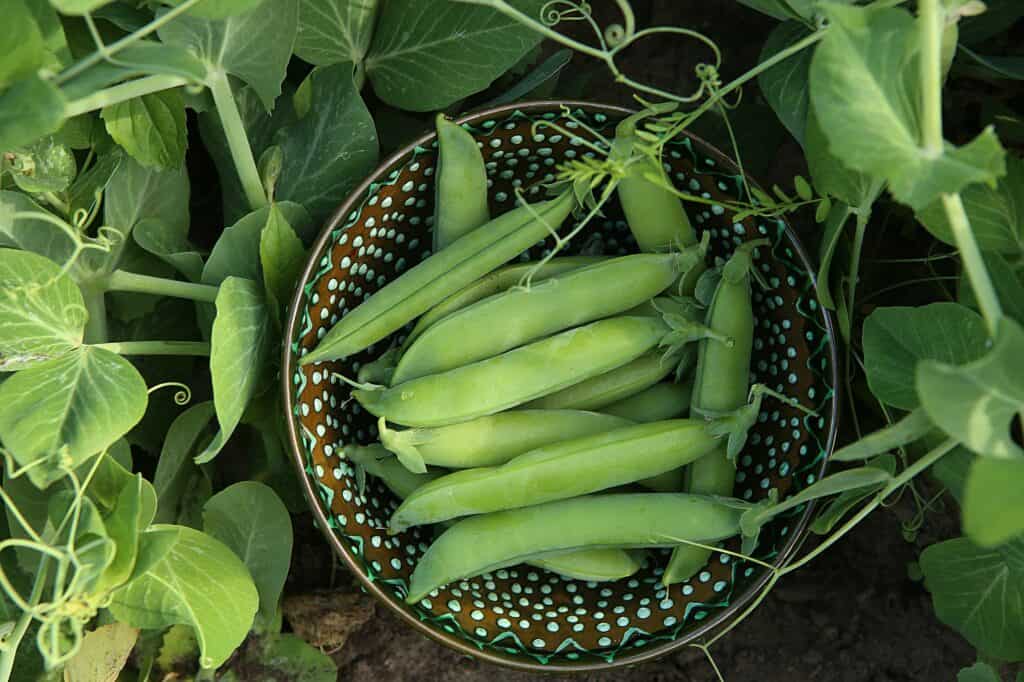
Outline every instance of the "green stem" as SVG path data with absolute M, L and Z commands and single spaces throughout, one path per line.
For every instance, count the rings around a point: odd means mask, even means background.
M 32 621 L 31 613 L 26 612 L 21 614 L 13 631 L 3 642 L 3 648 L 0 652 L 0 682 L 9 682 L 14 668 L 15 661 L 19 647 Z M 35 606 L 41 598 L 46 581 L 49 568 L 49 562 L 47 557 L 42 556 L 29 598 L 29 604 Z
M 122 355 L 177 355 L 206 356 L 210 355 L 210 344 L 206 342 L 180 341 L 131 341 L 129 342 L 115 342 L 99 344 L 95 344 L 95 347 L 104 349 Z
M 220 71 L 208 72 L 207 83 L 214 101 L 225 135 L 232 158 L 251 209 L 255 210 L 266 205 L 267 201 L 252 150 L 240 115 L 236 104 L 226 72 Z
M 201 0 L 186 0 L 182 3 L 161 14 L 140 29 L 116 41 L 108 46 L 103 46 L 95 52 L 70 66 L 55 78 L 54 83 L 59 85 L 74 77 L 94 65 L 105 60 L 109 61 L 116 53 L 156 31 L 161 27 L 189 10 Z
M 950 439 L 945 441 L 909 466 L 898 476 L 892 479 L 882 490 L 877 493 L 870 503 L 866 505 L 855 515 L 848 520 L 843 526 L 801 559 L 790 564 L 780 570 L 780 576 L 788 575 L 809 563 L 834 544 L 879 506 L 890 494 L 901 488 L 912 479 L 934 464 L 960 444 L 956 440 Z
M 985 321 L 990 335 L 995 336 L 998 321 L 1002 314 L 1001 306 L 971 227 L 970 223 L 959 194 L 943 194 L 942 201 L 948 221 L 965 270 Z
M 216 299 L 218 288 L 213 286 L 144 275 L 121 270 L 115 270 L 104 281 L 106 291 L 117 291 L 143 293 L 214 303 Z
M 100 90 L 86 97 L 68 103 L 65 108 L 65 114 L 68 118 L 141 96 L 187 84 L 189 81 L 183 77 L 170 75 L 153 75 L 132 80 Z
M 106 312 L 104 294 L 104 288 L 91 285 L 82 285 L 81 290 L 87 313 L 87 319 L 84 334 L 84 342 L 89 343 L 104 343 L 107 339 Z
M 918 6 L 921 29 L 921 45 L 920 74 L 922 93 L 922 131 L 925 154 L 933 158 L 941 156 L 944 146 L 942 123 L 941 92 L 942 85 L 941 42 L 943 15 L 938 0 L 920 0 Z
M 64 217 L 68 216 L 70 208 L 68 202 L 63 201 L 55 192 L 45 192 L 41 195 L 46 201 L 48 203 L 59 211 Z

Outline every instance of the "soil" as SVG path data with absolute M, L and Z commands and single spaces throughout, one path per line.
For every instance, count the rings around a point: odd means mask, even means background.
M 936 619 L 926 588 L 907 571 L 925 545 L 958 533 L 953 509 L 931 512 L 913 542 L 905 539 L 902 525 L 914 513 L 908 499 L 892 508 L 875 513 L 824 556 L 783 581 L 745 622 L 715 645 L 712 654 L 723 679 L 730 681 L 788 682 L 818 680 L 848 682 L 947 681 L 976 659 L 974 650 L 964 639 Z M 420 635 L 358 589 L 344 569 L 335 564 L 319 532 L 298 520 L 296 556 L 288 587 L 293 596 L 285 615 L 296 631 L 306 631 L 339 665 L 339 680 L 357 682 L 435 679 L 456 682 L 517 682 L 540 677 L 534 674 L 507 670 L 458 654 Z M 756 64 L 761 45 L 775 23 L 737 4 L 689 0 L 634 0 L 638 26 L 678 24 L 699 30 L 716 39 L 729 61 L 722 68 L 725 81 Z M 635 79 L 678 92 L 694 90 L 693 65 L 708 57 L 691 41 L 657 36 L 631 48 L 619 63 Z M 713 668 L 701 650 L 688 649 L 651 663 L 607 673 L 577 676 L 580 680 L 655 681 L 716 680 Z M 750 147 L 755 176 L 766 186 L 774 182 L 790 187 L 795 173 L 805 173 L 799 146 L 780 126 L 775 133 L 758 133 Z M 627 90 L 611 81 L 599 66 L 585 84 L 580 96 L 627 105 L 633 104 Z M 755 89 L 750 89 L 745 105 L 774 118 Z M 602 26 L 615 21 L 612 2 L 595 3 Z M 813 246 L 817 230 L 809 219 L 804 226 L 805 239 Z M 713 126 L 702 133 L 718 144 Z M 588 68 L 578 57 L 571 68 Z M 578 23 L 573 34 L 583 39 Z

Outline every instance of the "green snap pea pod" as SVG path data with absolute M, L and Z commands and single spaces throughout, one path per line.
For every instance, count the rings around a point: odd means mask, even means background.
M 519 455 L 541 446 L 629 426 L 634 422 L 609 415 L 579 410 L 511 410 L 481 417 L 465 422 L 433 428 L 417 428 L 402 430 L 389 429 L 382 418 L 379 424 L 380 439 L 385 448 L 395 453 L 404 464 L 414 471 L 425 471 L 427 464 L 451 468 L 469 468 L 502 464 Z
M 625 176 L 620 180 L 616 190 L 628 224 L 642 251 L 649 252 L 664 251 L 678 245 L 689 246 L 697 243 L 697 236 L 679 199 L 674 193 L 648 178 L 652 176 L 670 187 L 671 183 L 659 161 L 653 158 L 633 153 L 637 123 L 653 114 L 664 113 L 656 107 L 626 118 L 617 125 L 612 155 L 627 163 Z
M 575 579 L 601 581 L 616 580 L 633 574 L 642 566 L 642 554 L 617 548 L 598 548 L 571 551 L 531 561 L 531 565 Z M 410 472 L 393 455 L 380 445 L 346 446 L 345 456 L 368 473 L 378 478 L 400 499 L 406 498 L 419 487 L 443 474 L 439 469 L 420 474 Z
M 668 382 L 659 383 L 640 392 L 601 409 L 604 413 L 622 417 L 636 423 L 646 423 L 685 416 L 689 411 L 692 381 L 686 381 L 682 383 Z M 675 492 L 683 489 L 685 480 L 685 469 L 680 468 L 640 481 L 642 486 L 661 492 Z
M 394 384 L 459 367 L 490 357 L 560 331 L 626 311 L 659 294 L 676 280 L 688 258 L 683 253 L 627 255 L 560 274 L 526 288 L 516 287 L 477 302 L 442 319 L 429 328 L 403 353 L 392 378 Z
M 539 266 L 533 261 L 519 263 L 502 267 L 477 280 L 460 291 L 453 294 L 439 303 L 419 318 L 403 345 L 406 349 L 429 327 L 444 317 L 483 299 L 506 290 L 518 284 L 534 268 L 538 268 L 531 279 L 533 283 L 539 282 L 561 273 L 601 262 L 605 258 L 586 256 L 572 256 L 574 257 L 555 258 Z
M 700 342 L 691 405 L 693 413 L 732 411 L 747 403 L 754 324 L 750 290 L 750 270 L 752 266 L 753 248 L 761 242 L 748 242 L 737 249 L 722 270 L 722 277 L 715 289 L 707 314 L 707 325 L 730 336 L 735 342 L 730 346 L 710 339 Z M 717 450 L 690 467 L 687 477 L 688 491 L 699 494 L 732 495 L 735 477 L 735 464 L 727 457 L 724 442 Z M 710 555 L 710 551 L 691 546 L 679 546 L 673 553 L 662 580 L 667 585 L 688 579 L 705 565 Z
M 430 427 L 456 423 L 508 409 L 609 371 L 635 359 L 659 344 L 671 331 L 666 323 L 658 318 L 621 316 L 599 321 L 565 331 L 485 360 L 437 374 L 429 375 L 384 389 L 373 387 L 356 389 L 352 394 L 371 414 L 401 425 L 415 427 Z
M 487 174 L 483 158 L 475 138 L 466 130 L 439 113 L 436 118 L 436 126 L 438 142 L 438 157 L 436 173 L 433 248 L 435 252 L 443 249 L 460 237 L 489 221 Z
M 586 496 L 523 508 L 471 517 L 458 521 L 437 538 L 419 560 L 412 576 L 407 603 L 417 603 L 431 591 L 448 583 L 548 555 L 553 552 L 589 547 L 655 547 L 672 546 L 683 540 L 705 543 L 717 542 L 738 534 L 741 514 L 751 506 L 740 502 L 680 493 L 630 493 Z
M 601 412 L 613 415 L 638 423 L 645 423 L 678 417 L 686 414 L 689 410 L 693 385 L 692 380 L 681 383 L 662 382 L 610 405 L 601 408 Z
M 453 472 L 421 487 L 406 499 L 390 518 L 390 532 L 399 532 L 411 526 L 427 524 L 463 516 L 523 507 L 585 494 L 637 481 L 680 467 L 714 450 L 718 441 L 708 430 L 704 421 L 681 419 L 631 426 L 604 433 L 545 446 L 519 456 L 498 467 L 484 467 Z
M 521 206 L 498 217 L 458 239 L 443 250 L 430 256 L 382 288 L 353 310 L 342 317 L 313 350 L 302 358 L 301 364 L 344 358 L 361 351 L 392 333 L 425 312 L 432 306 L 511 259 L 547 236 L 565 220 L 576 203 L 570 190 L 554 199 L 537 204 Z
M 528 409 L 556 410 L 561 409 L 586 410 L 599 410 L 655 385 L 674 371 L 675 366 L 664 358 L 662 352 L 655 350 L 644 355 L 631 362 L 605 373 L 544 396 L 524 405 Z

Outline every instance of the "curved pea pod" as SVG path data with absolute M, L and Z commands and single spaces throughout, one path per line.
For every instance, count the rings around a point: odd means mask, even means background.
M 697 243 L 697 237 L 679 198 L 665 186 L 671 187 L 672 183 L 658 160 L 635 152 L 636 126 L 643 119 L 665 111 L 668 107 L 657 106 L 626 118 L 617 125 L 612 155 L 625 163 L 626 171 L 619 183 L 616 190 L 629 226 L 641 250 L 648 252 L 664 251 L 677 246 L 689 246 Z
M 670 331 L 668 325 L 658 318 L 622 316 L 599 321 L 565 331 L 485 360 L 444 372 L 414 379 L 387 389 L 362 387 L 351 394 L 373 415 L 404 426 L 429 427 L 456 423 L 508 409 L 609 371 L 633 360 L 655 347 Z
M 601 581 L 615 580 L 630 576 L 642 566 L 642 554 L 615 548 L 599 548 L 571 551 L 530 562 L 534 566 L 575 579 Z M 400 499 L 404 499 L 419 487 L 442 475 L 442 471 L 434 470 L 420 474 L 410 472 L 387 450 L 379 444 L 365 446 L 346 446 L 344 452 L 346 457 L 356 464 L 363 476 L 367 473 L 378 478 Z
M 465 422 L 433 428 L 415 428 L 398 431 L 388 428 L 383 418 L 379 424 L 380 439 L 385 448 L 393 452 L 413 471 L 425 471 L 427 464 L 451 468 L 468 468 L 503 464 L 517 456 L 541 446 L 629 426 L 632 422 L 615 416 L 579 410 L 511 410 L 481 417 Z
M 741 502 L 679 493 L 631 493 L 587 496 L 466 518 L 455 523 L 432 544 L 419 560 L 412 576 L 407 602 L 416 603 L 434 589 L 451 582 L 565 550 L 601 547 L 627 547 L 638 548 L 672 546 L 683 540 L 711 544 L 735 535 L 740 531 L 740 516 L 752 506 Z
M 379 290 L 368 299 L 340 319 L 311 352 L 302 357 L 301 364 L 344 358 L 361 351 L 399 329 L 437 303 L 516 256 L 557 229 L 576 205 L 572 192 L 566 192 L 556 198 L 539 204 L 519 206 L 460 238 L 443 250 L 430 256 Z
M 433 248 L 436 253 L 460 237 L 489 221 L 487 174 L 481 152 L 473 135 L 459 125 L 454 123 L 440 113 L 435 117 L 439 152 L 436 173 Z
M 601 408 L 602 412 L 638 423 L 645 423 L 678 417 L 686 414 L 690 407 L 692 389 L 693 385 L 692 380 L 680 383 L 670 382 L 662 382 L 612 404 Z
M 429 328 L 403 353 L 392 379 L 395 384 L 458 367 L 490 357 L 560 331 L 626 311 L 659 294 L 676 280 L 683 264 L 693 261 L 683 253 L 639 254 L 619 257 L 557 275 L 528 287 L 515 287 L 477 302 L 444 318 Z
M 410 495 L 394 513 L 389 522 L 389 532 L 399 532 L 411 526 L 427 524 L 463 516 L 523 507 L 585 494 L 637 481 L 680 467 L 712 451 L 717 443 L 716 437 L 710 434 L 704 421 L 684 420 L 669 420 L 650 424 L 636 425 L 539 448 L 515 458 L 503 465 L 458 471 L 435 480 Z
M 717 414 L 741 408 L 747 403 L 754 323 L 750 291 L 750 275 L 754 248 L 763 242 L 759 240 L 741 245 L 725 265 L 709 306 L 707 316 L 707 325 L 728 335 L 734 342 L 731 346 L 709 338 L 699 344 L 696 373 L 690 410 L 697 414 Z M 727 455 L 724 442 L 717 450 L 690 467 L 687 476 L 687 490 L 697 494 L 732 495 L 735 477 L 735 464 Z M 674 551 L 662 579 L 665 585 L 686 580 L 705 565 L 711 552 L 702 548 L 681 546 Z
M 612 370 L 527 403 L 524 408 L 549 410 L 562 409 L 585 410 L 599 410 L 646 389 L 656 384 L 673 372 L 675 366 L 665 358 L 663 353 L 657 350 L 649 352 L 633 361 Z
M 574 256 L 553 259 L 543 264 L 531 261 L 505 266 L 486 275 L 440 302 L 419 318 L 403 345 L 406 349 L 429 327 L 441 319 L 478 301 L 506 290 L 513 286 L 518 285 L 531 270 L 537 268 L 532 277 L 532 282 L 536 283 L 565 272 L 598 263 L 606 259 L 602 257 Z

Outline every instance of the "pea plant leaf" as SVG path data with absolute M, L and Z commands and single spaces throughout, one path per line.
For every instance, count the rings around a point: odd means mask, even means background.
M 936 200 L 943 193 L 953 193 L 974 182 L 994 183 L 1004 172 L 1004 151 L 991 127 L 963 147 L 947 146 L 940 155 L 929 154 L 921 145 L 916 103 L 919 99 L 917 54 L 919 45 L 916 23 L 908 11 L 899 8 L 850 6 L 827 2 L 820 6 L 831 22 L 829 33 L 821 40 L 811 64 L 811 99 L 832 153 L 850 167 L 874 177 L 887 180 L 894 198 L 918 210 Z
M 26 474 L 40 488 L 66 475 L 57 465 L 63 457 L 73 467 L 102 451 L 130 430 L 144 415 L 148 397 L 145 382 L 130 362 L 115 353 L 95 347 L 80 347 L 55 359 L 19 372 L 0 385 L 0 438 L 19 467 L 47 460 L 46 464 L 33 466 Z
M 831 270 L 831 264 L 849 218 L 853 214 L 853 210 L 845 202 L 837 201 L 832 204 L 826 217 L 819 256 L 820 263 L 818 276 L 815 282 L 816 291 L 819 299 L 826 308 L 832 310 L 836 308 L 835 299 L 831 292 L 832 286 L 830 274 Z
M 128 480 L 118 497 L 116 504 L 109 514 L 104 516 L 104 523 L 108 536 L 114 541 L 116 548 L 114 559 L 101 575 L 97 591 L 104 592 L 124 584 L 133 573 L 138 551 L 139 536 L 152 522 L 156 510 L 157 498 L 153 485 L 138 474 Z
M 212 441 L 195 459 L 198 464 L 210 461 L 216 456 L 238 424 L 244 411 L 267 373 L 267 366 L 272 354 L 270 343 L 270 312 L 267 307 L 262 290 L 256 282 L 238 277 L 228 277 L 220 286 L 216 301 L 217 315 L 213 323 L 211 342 L 210 369 L 212 377 L 215 409 L 220 429 Z
M 881 183 L 872 180 L 870 176 L 852 169 L 846 165 L 832 153 L 818 117 L 812 107 L 808 115 L 804 145 L 808 166 L 814 186 L 822 193 L 833 196 L 854 207 L 870 206 L 881 192 Z
M 217 20 L 206 19 L 186 14 L 175 18 L 159 29 L 158 34 L 164 43 L 187 47 L 206 65 L 208 72 L 227 73 L 239 78 L 255 90 L 266 110 L 270 112 L 281 90 L 281 86 L 295 39 L 298 17 L 298 0 L 263 0 L 259 5 L 244 13 Z
M 1021 492 L 1024 488 L 1024 458 L 1000 459 L 989 457 L 978 457 L 973 462 L 966 480 L 962 512 L 964 532 L 974 542 L 982 547 L 996 547 L 1024 533 L 1024 505 L 1020 504 Z
M 189 15 L 211 19 L 220 19 L 230 16 L 247 12 L 260 4 L 261 0 L 203 0 L 189 9 Z M 184 0 L 165 0 L 165 4 L 177 6 Z
M 811 526 L 813 532 L 820 535 L 827 535 L 832 532 L 835 526 L 863 501 L 879 492 L 886 485 L 883 480 L 872 485 L 844 491 L 828 502 L 821 512 L 817 514 Z M 881 455 L 865 463 L 865 467 L 872 467 L 888 473 L 890 477 L 895 476 L 896 472 L 896 458 L 891 455 Z
M 76 284 L 52 261 L 31 252 L 0 248 L 0 371 L 12 371 L 25 368 L 65 354 L 82 344 L 87 316 L 84 300 Z
M 1024 659 L 1024 568 L 1011 565 L 999 550 L 979 548 L 966 538 L 957 538 L 928 546 L 920 555 L 920 565 L 925 577 L 926 585 L 931 592 L 936 613 L 940 620 L 961 633 L 982 655 L 1011 661 Z
M 740 3 L 767 15 L 780 20 L 795 19 L 810 19 L 814 13 L 814 0 L 739 0 Z
M 1011 155 L 1007 159 L 1007 172 L 994 187 L 984 183 L 976 183 L 966 186 L 961 192 L 961 197 L 970 222 L 972 231 L 981 249 L 1010 255 L 1024 254 L 1024 159 Z M 933 236 L 948 244 L 956 245 L 941 202 L 934 202 L 918 212 L 917 217 Z
M 241 277 L 257 282 L 262 281 L 260 246 L 262 236 L 271 218 L 271 207 L 263 207 L 250 213 L 231 226 L 225 229 L 212 250 L 205 264 L 202 275 L 202 282 L 211 285 L 218 285 L 230 276 Z M 301 205 L 284 201 L 273 204 L 275 209 L 289 226 L 301 226 L 307 231 L 310 224 L 309 215 Z
M 67 191 L 69 208 L 69 215 L 74 215 L 77 210 L 84 210 L 91 214 L 96 206 L 101 202 L 103 194 L 117 170 L 123 158 L 123 154 L 117 149 L 98 155 L 96 162 L 79 174 Z
M 68 663 L 64 671 L 64 681 L 69 682 L 116 682 L 119 674 L 126 664 L 140 632 L 132 627 L 122 623 L 114 622 L 99 627 L 95 630 L 86 633 L 82 641 L 81 648 Z
M 30 143 L 43 136 L 56 132 L 64 121 L 65 99 L 60 90 L 50 82 L 33 74 L 18 81 L 0 93 L 0 150 L 12 149 Z
M 288 223 L 277 204 L 271 206 L 266 223 L 260 235 L 259 250 L 260 259 L 267 298 L 275 313 L 282 313 L 282 306 L 286 306 L 297 284 L 305 259 L 305 250 L 301 241 Z
M 156 524 L 142 536 L 139 560 L 147 569 L 114 594 L 109 609 L 117 620 L 142 629 L 158 629 L 177 624 L 189 625 L 195 630 L 201 653 L 201 665 L 206 668 L 218 668 L 244 639 L 253 621 L 258 605 L 257 590 L 245 566 L 228 547 L 213 537 L 187 527 Z
M 313 65 L 326 65 L 343 62 L 359 64 L 363 61 L 369 48 L 381 0 L 300 0 L 298 31 L 295 49 L 296 55 Z
M 203 524 L 205 532 L 219 540 L 232 549 L 248 568 L 259 593 L 260 612 L 266 617 L 271 617 L 276 610 L 290 565 L 293 537 L 290 514 L 282 502 L 269 486 L 255 481 L 244 481 L 232 485 L 213 496 L 203 507 Z
M 153 479 L 153 483 L 157 496 L 157 510 L 155 520 L 159 523 L 175 523 L 199 528 L 200 523 L 199 510 L 210 494 L 202 495 L 203 490 L 209 491 L 210 483 L 201 469 L 193 461 L 194 454 L 207 444 L 203 438 L 215 416 L 213 401 L 205 401 L 194 405 L 179 414 L 169 428 L 162 446 Z
M 277 199 L 299 203 L 309 211 L 313 223 L 318 226 L 338 204 L 373 167 L 378 160 L 378 142 L 373 120 L 353 81 L 351 63 L 342 63 L 316 69 L 308 78 L 311 100 L 309 110 L 292 125 L 282 129 L 275 135 L 274 142 L 282 149 L 283 161 L 276 192 Z M 314 235 L 300 233 L 308 242 Z
M 424 3 L 417 0 L 391 0 L 386 3 L 378 22 L 366 63 L 367 73 L 377 95 L 388 104 L 412 111 L 430 111 L 444 108 L 454 102 L 484 89 L 539 43 L 541 35 L 490 8 L 456 3 Z M 544 0 L 515 0 L 511 5 L 537 19 Z
M 187 140 L 184 99 L 180 90 L 175 88 L 156 92 L 104 107 L 101 114 L 108 132 L 114 140 L 142 165 L 161 168 L 178 169 L 184 162 Z
M 934 425 L 921 407 L 915 409 L 899 420 L 884 428 L 866 435 L 835 452 L 831 459 L 835 461 L 847 462 L 867 459 L 906 445 L 918 440 L 933 429 Z
M 1024 324 L 1024 282 L 1022 278 L 1023 273 L 1019 272 L 1000 254 L 993 252 L 983 253 L 985 265 L 1005 315 L 1019 323 Z M 975 310 L 979 309 L 973 290 L 966 272 L 962 272 L 958 287 L 958 298 L 961 303 Z
M 169 225 L 159 218 L 144 218 L 137 223 L 132 235 L 135 241 L 141 248 L 172 266 L 191 281 L 196 282 L 200 280 L 204 264 L 202 255 L 188 240 L 187 231 L 182 231 Z
M 4 22 L 0 26 L 0 43 L 6 46 L 3 60 L 0 60 L 0 89 L 19 79 L 36 71 L 46 60 L 46 50 L 42 36 L 32 14 L 23 0 L 12 0 L 5 4 Z
M 809 90 L 809 71 L 813 50 L 806 49 L 761 72 L 757 79 L 762 92 L 775 113 L 797 141 L 803 146 L 810 99 Z M 761 53 L 760 62 L 764 61 L 809 35 L 810 31 L 802 22 L 787 21 L 776 26 L 769 34 Z
M 960 670 L 957 676 L 957 682 L 1002 682 L 1001 678 L 996 670 L 989 664 L 982 662 L 978 662 L 971 666 Z
M 918 364 L 916 386 L 921 405 L 935 424 L 945 432 L 980 455 L 992 457 L 1024 457 L 1024 450 L 1014 442 L 1011 433 L 1011 423 L 1019 411 L 1024 410 L 1024 365 L 1020 362 L 1024 349 L 1024 328 L 1007 318 L 1002 318 L 999 323 L 994 345 L 983 357 L 967 363 L 934 359 Z
M 76 15 L 84 15 L 112 2 L 112 0 L 50 0 L 51 4 L 63 14 Z
M 5 162 L 11 177 L 19 188 L 28 193 L 62 192 L 72 183 L 77 172 L 77 165 L 73 154 L 70 149 L 56 141 L 52 135 L 38 140 L 27 146 L 7 151 Z
M 890 307 L 878 308 L 865 320 L 863 338 L 865 369 L 869 386 L 873 394 L 884 403 L 901 409 L 912 410 L 920 403 L 915 385 L 915 368 L 920 360 L 933 360 L 953 364 L 962 364 L 976 359 L 984 353 L 988 337 L 982 318 L 972 310 L 955 303 L 934 303 L 919 307 Z

